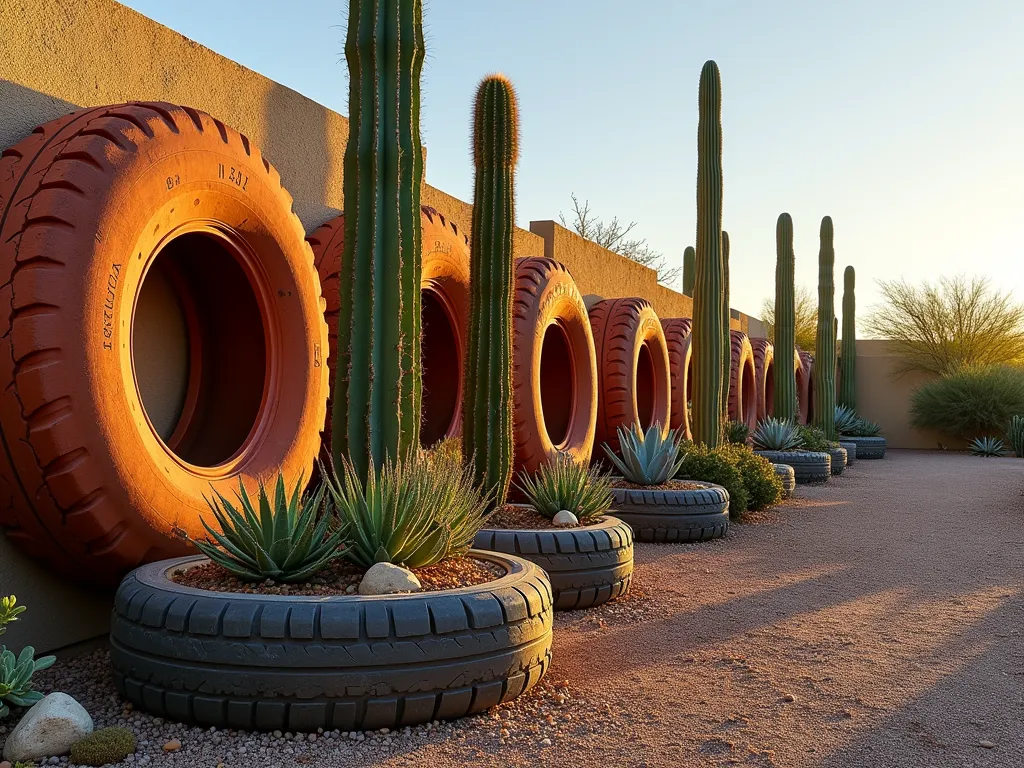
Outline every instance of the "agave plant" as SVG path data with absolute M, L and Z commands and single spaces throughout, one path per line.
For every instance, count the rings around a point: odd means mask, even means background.
M 213 540 L 192 540 L 202 553 L 240 579 L 254 581 L 269 579 L 289 583 L 307 580 L 339 556 L 344 530 L 333 527 L 331 516 L 322 512 L 324 493 L 323 484 L 305 498 L 301 493 L 301 485 L 297 483 L 291 496 L 287 496 L 283 475 L 279 473 L 272 500 L 261 480 L 255 505 L 240 479 L 236 494 L 238 507 L 218 492 L 215 499 L 207 501 L 221 529 L 216 532 L 204 519 L 202 523 Z
M 802 446 L 802 441 L 797 426 L 792 421 L 773 417 L 767 417 L 758 423 L 751 436 L 754 446 L 759 450 L 782 451 L 792 451 L 799 450 Z
M 999 457 L 1005 455 L 1005 448 L 1002 440 L 991 436 L 975 438 L 970 444 L 970 450 L 973 455 L 985 457 Z
M 683 460 L 681 453 L 681 435 L 671 430 L 663 437 L 660 423 L 655 423 L 643 434 L 635 424 L 627 428 L 619 427 L 617 431 L 622 455 L 622 459 L 606 444 L 602 447 L 614 465 L 627 481 L 638 485 L 651 486 L 662 485 L 675 475 Z
M 1017 457 L 1024 458 L 1024 416 L 1016 415 L 1010 421 L 1007 431 L 1007 435 L 1011 446 L 1014 452 Z
M 881 432 L 881 426 L 875 423 L 865 419 L 859 418 L 856 424 L 843 434 L 854 437 L 873 437 L 878 436 Z
M 35 673 L 51 667 L 56 659 L 53 655 L 34 659 L 34 647 L 26 646 L 18 656 L 5 647 L 0 646 L 0 720 L 10 713 L 10 706 L 30 707 L 43 698 L 43 694 L 31 688 L 32 677 Z
M 840 405 L 835 408 L 835 425 L 839 435 L 855 437 L 873 437 L 879 435 L 881 428 L 878 424 L 861 418 L 851 407 Z
M 555 460 L 541 466 L 533 476 L 521 472 L 517 486 L 527 497 L 533 507 L 545 517 L 552 518 L 560 511 L 567 510 L 573 513 L 581 522 L 593 519 L 605 513 L 613 504 L 611 475 L 602 471 L 596 466 L 589 467 L 575 461 L 569 455 L 559 454 Z
M 379 470 L 371 469 L 364 484 L 348 460 L 343 460 L 341 477 L 336 471 L 325 472 L 336 512 L 348 530 L 346 556 L 358 565 L 367 568 L 379 562 L 389 562 L 409 568 L 424 567 L 468 552 L 477 533 L 483 526 L 490 498 L 474 485 L 472 470 L 463 464 L 457 450 L 414 451 L 398 462 L 387 459 Z

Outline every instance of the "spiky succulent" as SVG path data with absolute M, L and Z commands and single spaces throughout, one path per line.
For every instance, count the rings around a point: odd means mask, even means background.
M 382 561 L 410 568 L 424 567 L 467 552 L 483 524 L 491 496 L 483 493 L 474 485 L 472 470 L 462 462 L 459 452 L 454 449 L 429 452 L 415 451 L 396 463 L 387 458 L 379 470 L 370 469 L 365 484 L 348 461 L 344 460 L 340 477 L 336 472 L 325 473 L 336 513 L 348 529 L 346 554 L 351 561 L 366 568 Z
M 843 436 L 860 437 L 871 437 L 879 435 L 882 428 L 877 424 L 862 418 L 853 409 L 846 406 L 840 405 L 835 408 L 835 425 L 838 433 Z
M 1020 415 L 1015 415 L 1010 421 L 1007 431 L 1007 436 L 1010 444 L 1016 456 L 1024 459 L 1024 416 Z
M 745 445 L 750 437 L 750 428 L 745 422 L 739 421 L 728 421 L 725 426 L 725 436 L 728 443 L 732 444 Z
M 1005 447 L 1002 440 L 991 436 L 975 438 L 970 444 L 970 450 L 973 455 L 985 457 L 999 457 L 1005 455 Z
M 5 647 L 0 646 L 0 720 L 10 713 L 10 706 L 30 707 L 42 699 L 44 694 L 32 689 L 32 677 L 35 673 L 51 667 L 56 659 L 53 655 L 34 659 L 34 647 L 26 645 L 18 656 Z
M 559 454 L 554 460 L 541 466 L 533 476 L 520 472 L 520 481 L 517 485 L 538 512 L 548 518 L 553 518 L 559 511 L 569 510 L 582 522 L 593 519 L 607 512 L 613 502 L 611 491 L 612 477 L 596 467 L 578 463 L 568 455 Z
M 340 545 L 343 539 L 344 529 L 332 528 L 332 518 L 323 512 L 324 489 L 322 485 L 305 498 L 301 493 L 301 483 L 297 483 L 290 498 L 287 494 L 283 475 L 278 474 L 272 499 L 261 479 L 255 503 L 240 480 L 235 504 L 216 491 L 214 499 L 206 499 L 221 530 L 216 532 L 204 519 L 202 523 L 212 540 L 192 540 L 202 553 L 240 579 L 251 581 L 273 580 L 288 583 L 307 580 L 341 554 Z
M 751 435 L 751 438 L 755 448 L 759 450 L 782 451 L 792 451 L 799 450 L 803 445 L 796 425 L 791 421 L 774 417 L 767 417 L 759 422 Z
M 674 476 L 682 463 L 681 446 L 681 435 L 671 429 L 663 438 L 661 424 L 656 422 L 643 434 L 635 424 L 617 429 L 622 458 L 621 458 L 605 443 L 603 447 L 610 460 L 627 481 L 638 485 L 651 486 L 662 485 Z

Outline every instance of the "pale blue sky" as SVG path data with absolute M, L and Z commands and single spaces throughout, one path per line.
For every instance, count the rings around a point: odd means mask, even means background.
M 521 103 L 522 157 L 518 175 L 517 224 L 569 212 L 571 192 L 588 199 L 598 215 L 638 221 L 636 232 L 675 262 L 694 239 L 697 87 L 701 64 L 713 57 L 723 73 L 724 225 L 732 237 L 732 306 L 758 315 L 763 297 L 774 293 L 774 224 L 780 211 L 790 211 L 796 227 L 797 282 L 814 288 L 817 280 L 817 231 L 823 214 L 835 219 L 837 283 L 846 264 L 857 267 L 861 308 L 876 300 L 875 278 L 927 279 L 959 272 L 988 275 L 1024 300 L 1024 4 L 1018 0 L 860 0 L 846 3 L 818 0 L 632 0 L 626 3 L 607 0 L 433 0 L 425 5 L 428 51 L 423 87 L 423 140 L 428 148 L 427 180 L 461 199 L 471 200 L 472 176 L 468 144 L 472 94 L 481 75 L 502 70 L 515 82 Z M 126 4 L 232 59 L 347 115 L 347 75 L 343 58 L 345 0 L 173 0 L 129 0 Z

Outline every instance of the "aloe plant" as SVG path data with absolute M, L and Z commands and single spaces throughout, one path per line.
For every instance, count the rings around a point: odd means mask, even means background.
M 834 408 L 834 420 L 837 433 L 842 436 L 857 437 L 868 437 L 877 436 L 881 431 L 881 427 L 877 424 L 862 418 L 850 407 L 843 405 L 839 405 Z
M 474 484 L 472 470 L 462 463 L 457 450 L 433 451 L 414 451 L 395 463 L 387 459 L 379 470 L 373 469 L 364 481 L 349 461 L 343 462 L 341 475 L 330 471 L 327 482 L 336 512 L 347 530 L 345 555 L 354 563 L 367 568 L 378 562 L 389 562 L 409 568 L 424 567 L 468 552 L 474 538 L 483 525 L 491 495 L 480 491 Z
M 991 436 L 977 437 L 971 442 L 969 447 L 972 454 L 977 456 L 988 457 L 1002 457 L 1005 453 L 1005 447 L 1002 440 Z
M 344 529 L 331 530 L 331 516 L 323 513 L 324 485 L 319 486 L 310 496 L 302 497 L 302 482 L 297 483 L 290 497 L 286 493 L 284 475 L 278 474 L 272 499 L 261 479 L 255 502 L 240 481 L 234 504 L 218 492 L 207 502 L 220 528 L 216 531 L 203 518 L 202 523 L 212 540 L 191 540 L 196 547 L 212 561 L 239 578 L 248 581 L 273 580 L 286 583 L 300 582 L 308 579 L 339 556 Z
M 607 512 L 613 502 L 611 476 L 595 466 L 590 466 L 577 462 L 567 454 L 558 454 L 554 460 L 541 466 L 533 476 L 520 472 L 520 481 L 517 485 L 535 509 L 545 517 L 552 518 L 560 511 L 569 510 L 582 522 L 593 519 Z
M 17 656 L 5 647 L 0 646 L 0 720 L 10 713 L 10 706 L 30 707 L 43 698 L 43 694 L 32 689 L 32 678 L 35 673 L 51 667 L 57 659 L 54 655 L 34 659 L 34 647 L 26 646 Z
M 1015 415 L 1010 421 L 1007 431 L 1007 436 L 1011 446 L 1016 456 L 1024 459 L 1024 416 L 1020 415 Z
M 802 441 L 796 424 L 791 421 L 774 417 L 769 417 L 761 420 L 751 434 L 751 438 L 755 448 L 759 450 L 778 451 L 792 451 L 799 450 L 802 446 Z
M 673 430 L 669 430 L 666 436 L 662 435 L 661 424 L 656 422 L 643 434 L 635 424 L 625 427 L 619 427 L 617 431 L 621 453 L 621 458 L 605 443 L 603 447 L 610 460 L 627 481 L 638 485 L 655 486 L 664 484 L 677 473 L 684 458 L 681 451 L 682 435 Z

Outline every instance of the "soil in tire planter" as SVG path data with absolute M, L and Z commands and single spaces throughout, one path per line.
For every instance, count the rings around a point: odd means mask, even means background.
M 177 528 L 199 537 L 211 487 L 230 496 L 241 476 L 252 490 L 256 478 L 283 471 L 290 484 L 310 475 L 325 417 L 327 331 L 320 308 L 320 286 L 300 224 L 278 174 L 246 137 L 201 111 L 164 103 L 133 103 L 82 110 L 44 125 L 0 157 L 0 217 L 1 326 L 0 473 L 9 492 L 0 519 L 10 538 L 27 551 L 77 579 L 113 585 L 130 567 L 191 549 L 171 533 Z
M 474 548 L 515 555 L 530 560 L 544 570 L 550 577 L 555 610 L 573 610 L 597 606 L 626 594 L 629 590 L 633 571 L 633 535 L 629 525 L 612 516 L 606 516 L 593 523 L 573 528 L 529 529 L 482 529 L 474 541 Z
M 549 666 L 553 612 L 549 580 L 537 566 L 520 558 L 474 551 L 471 556 L 501 563 L 508 574 L 490 584 L 440 592 L 368 597 L 267 596 L 200 591 L 172 583 L 167 571 L 205 558 L 187 558 L 144 566 L 125 577 L 117 593 L 111 631 L 111 659 L 117 691 L 140 709 L 160 717 L 207 727 L 308 732 L 321 729 L 366 730 L 401 727 L 471 715 L 522 694 L 539 681 Z
M 729 527 L 729 494 L 723 487 L 704 482 L 700 490 L 679 490 L 661 491 L 650 489 L 613 488 L 612 492 L 615 499 L 613 510 L 618 518 L 630 524 L 637 540 L 647 542 L 688 542 L 705 541 L 725 536 Z

